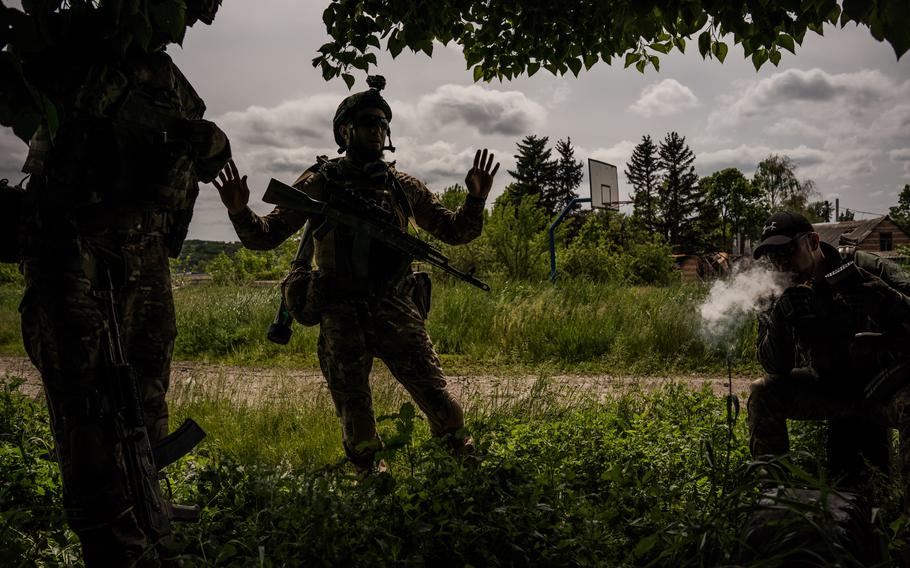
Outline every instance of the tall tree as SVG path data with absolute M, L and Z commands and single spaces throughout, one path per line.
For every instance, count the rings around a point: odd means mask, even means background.
M 663 232 L 669 244 L 679 249 L 691 248 L 694 228 L 699 216 L 702 198 L 697 187 L 698 177 L 694 169 L 695 155 L 685 143 L 685 138 L 674 132 L 669 132 L 661 142 L 658 149 L 659 165 L 663 172 L 663 181 L 658 200 L 658 207 L 662 220 Z
M 855 212 L 848 208 L 839 214 L 837 221 L 839 222 L 854 221 L 855 219 Z
M 809 203 L 807 207 L 807 217 L 811 223 L 827 223 L 832 221 L 834 211 L 833 204 L 827 200 L 820 200 Z
M 555 178 L 557 163 L 551 159 L 552 150 L 547 148 L 548 137 L 539 137 L 535 135 L 528 135 L 517 143 L 518 153 L 514 156 L 517 162 L 515 170 L 507 171 L 515 180 L 509 193 L 516 202 L 525 196 L 532 195 L 538 199 L 534 202 L 539 206 L 544 197 L 545 190 L 553 184 Z
M 809 31 L 821 34 L 824 23 L 845 25 L 852 22 L 869 29 L 876 39 L 889 42 L 898 58 L 910 48 L 910 12 L 906 8 L 906 0 L 845 1 L 831 0 L 763 0 L 759 2 L 720 2 L 716 0 L 689 0 L 682 2 L 667 0 L 566 0 L 559 2 L 540 0 L 333 0 L 323 12 L 323 21 L 332 41 L 320 47 L 312 65 L 319 67 L 325 80 L 341 75 L 350 86 L 354 81 L 351 69 L 367 70 L 377 64 L 377 52 L 383 47 L 395 58 L 406 48 L 432 56 L 435 42 L 458 44 L 475 80 L 508 79 L 526 73 L 530 76 L 542 68 L 555 75 L 570 73 L 577 75 L 602 60 L 607 64 L 622 57 L 626 67 L 634 65 L 641 72 L 648 66 L 659 67 L 660 55 L 676 49 L 683 53 L 695 34 L 700 56 L 724 61 L 728 51 L 725 35 L 741 48 L 757 69 L 768 61 L 777 66 L 784 50 L 794 53 Z
M 556 145 L 556 151 L 558 155 L 555 165 L 552 183 L 544 189 L 541 204 L 547 209 L 551 216 L 561 213 L 573 198 L 579 197 L 575 190 L 579 187 L 583 178 L 583 162 L 575 160 L 574 149 L 571 143 L 571 138 L 564 140 L 559 140 Z
M 910 234 L 910 184 L 906 184 L 899 195 L 898 205 L 889 209 L 889 214 L 892 219 L 901 229 Z
M 783 209 L 804 213 L 808 204 L 809 197 L 815 194 L 815 183 L 811 180 L 800 181 L 797 177 L 796 173 L 798 166 L 789 156 L 772 154 L 759 163 L 753 177 L 753 183 L 763 194 L 771 212 Z
M 633 216 L 634 221 L 650 232 L 658 232 L 661 227 L 658 209 L 658 194 L 660 185 L 659 172 L 659 158 L 657 148 L 648 135 L 644 135 L 640 143 L 636 145 L 624 172 L 628 182 L 632 186 Z
M 732 246 L 729 251 L 744 254 L 746 240 L 756 236 L 761 223 L 766 215 L 761 203 L 761 193 L 737 168 L 727 168 L 702 178 L 698 182 L 706 201 L 717 208 L 720 224 L 720 240 L 725 248 Z

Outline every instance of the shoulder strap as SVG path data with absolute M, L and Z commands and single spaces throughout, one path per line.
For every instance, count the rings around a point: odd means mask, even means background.
M 844 245 L 840 245 L 837 249 L 843 262 L 849 262 L 853 261 L 855 256 L 856 250 L 856 246 Z

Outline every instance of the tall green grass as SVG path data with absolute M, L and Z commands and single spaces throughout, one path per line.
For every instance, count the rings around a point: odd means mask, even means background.
M 743 530 L 757 495 L 756 467 L 748 462 L 744 419 L 740 419 L 729 432 L 723 398 L 670 383 L 652 392 L 632 391 L 601 401 L 540 376 L 530 389 L 518 388 L 493 398 L 483 389 L 467 395 L 469 426 L 478 444 L 476 454 L 457 460 L 428 437 L 425 423 L 386 374 L 377 379 L 376 398 L 389 474 L 357 478 L 343 462 L 337 424 L 324 393 L 301 388 L 290 376 L 260 399 L 241 399 L 230 382 L 176 385 L 170 400 L 175 420 L 191 414 L 210 432 L 204 444 L 168 472 L 179 501 L 203 504 L 201 523 L 175 526 L 177 551 L 190 566 L 427 565 L 667 566 L 787 566 L 795 554 L 818 554 L 820 565 L 861 566 L 821 507 L 803 506 L 781 533 L 788 537 L 753 555 L 743 541 Z M 0 505 L 0 552 L 22 565 L 78 565 L 76 540 L 64 527 L 60 507 L 61 491 L 54 464 L 44 458 L 50 439 L 45 409 L 7 389 L 0 389 Z M 877 504 L 875 541 L 871 542 L 888 566 L 908 536 L 896 493 L 885 490 Z M 828 489 L 819 478 L 818 459 L 824 444 L 816 429 L 798 423 L 793 430 L 793 448 L 810 452 L 796 455 L 786 470 L 797 483 Z
M 574 372 L 649 373 L 718 372 L 725 368 L 724 354 L 708 346 L 701 336 L 697 307 L 707 291 L 700 285 L 678 285 L 663 287 L 634 287 L 594 283 L 581 280 L 552 284 L 502 281 L 493 281 L 490 294 L 459 283 L 442 281 L 435 283 L 432 308 L 427 325 L 436 347 L 450 371 L 501 370 L 522 367 L 533 370 L 545 367 Z M 265 336 L 279 302 L 279 287 L 241 287 L 198 285 L 181 287 L 175 291 L 178 325 L 175 358 L 237 364 L 318 367 L 316 352 L 317 327 L 306 328 L 295 324 L 290 345 L 280 346 L 269 342 Z M 19 290 L 0 286 L 0 321 L 6 323 L 0 336 L 0 347 L 6 353 L 21 353 L 14 302 Z M 757 371 L 752 355 L 755 341 L 755 326 L 751 321 L 732 339 L 730 348 L 740 371 Z

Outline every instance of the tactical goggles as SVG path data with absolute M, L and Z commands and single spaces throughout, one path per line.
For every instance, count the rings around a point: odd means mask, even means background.
M 365 114 L 354 119 L 354 126 L 359 128 L 372 129 L 378 127 L 387 132 L 389 131 L 389 123 L 386 118 L 371 114 Z
M 789 243 L 771 248 L 764 253 L 763 256 L 768 258 L 768 260 L 774 264 L 780 264 L 790 259 L 797 250 L 801 240 L 810 233 L 797 233 Z

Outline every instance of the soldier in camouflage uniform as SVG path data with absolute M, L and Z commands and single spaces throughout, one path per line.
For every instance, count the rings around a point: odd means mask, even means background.
M 470 438 L 454 435 L 465 425 L 462 407 L 446 389 L 446 380 L 424 324 L 424 318 L 412 296 L 416 280 L 410 268 L 410 260 L 353 230 L 338 226 L 315 229 L 316 293 L 325 303 L 320 306 L 318 356 L 341 422 L 344 449 L 358 472 L 372 469 L 380 443 L 375 424 L 369 376 L 374 357 L 380 357 L 426 415 L 433 435 L 446 438 L 454 451 L 463 451 Z M 371 90 L 351 95 L 340 104 L 334 120 L 334 136 L 345 156 L 334 160 L 322 159 L 299 177 L 293 186 L 315 199 L 331 201 L 334 188 L 344 187 L 382 204 L 394 214 L 398 226 L 405 232 L 409 220 L 445 242 L 453 244 L 467 243 L 481 234 L 484 204 L 499 164 L 491 170 L 493 156 L 479 151 L 465 181 L 469 192 L 464 205 L 454 212 L 446 209 L 423 183 L 382 160 L 388 134 L 392 111 L 378 91 L 385 85 L 382 78 L 370 77 Z M 298 231 L 308 219 L 305 213 L 277 206 L 270 214 L 260 217 L 248 208 L 249 190 L 231 161 L 216 183 L 241 242 L 250 249 L 272 249 Z
M 136 519 L 110 403 L 111 371 L 106 342 L 112 330 L 103 296 L 112 284 L 126 358 L 139 385 L 146 427 L 152 444 L 168 433 L 168 408 L 165 399 L 176 330 L 168 258 L 179 254 L 198 191 L 198 182 L 212 180 L 230 157 L 229 141 L 215 124 L 202 119 L 205 104 L 162 48 L 149 54 L 135 48 L 123 60 L 92 64 L 77 79 L 63 109 L 65 118 L 52 141 L 45 125 L 33 137 L 24 171 L 32 174 L 24 202 L 22 265 L 27 287 L 20 306 L 23 335 L 27 352 L 43 378 L 62 476 L 67 521 L 82 543 L 86 566 L 127 566 L 150 555 L 147 549 L 169 536 L 146 534 Z M 209 2 L 209 12 L 192 15 L 210 24 L 218 2 Z
M 801 215 L 783 212 L 772 215 L 764 225 L 763 240 L 754 253 L 755 258 L 767 257 L 778 270 L 792 274 L 794 282 L 759 320 L 758 358 L 769 375 L 752 383 L 749 403 L 750 448 L 754 457 L 785 454 L 789 449 L 786 419 L 829 420 L 828 461 L 835 474 L 847 475 L 847 482 L 857 482 L 864 458 L 887 471 L 890 426 L 900 429 L 904 487 L 910 487 L 910 306 L 910 279 L 898 266 L 871 253 L 845 248 L 839 250 L 821 241 L 809 222 Z

